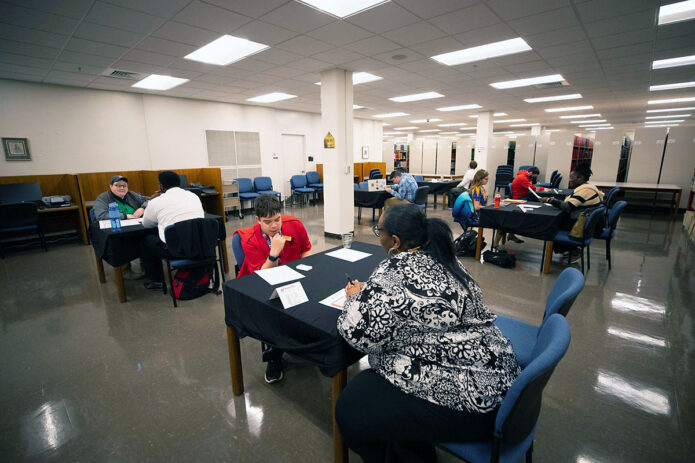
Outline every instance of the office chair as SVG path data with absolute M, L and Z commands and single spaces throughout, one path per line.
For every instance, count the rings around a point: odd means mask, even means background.
M 24 234 L 28 232 L 35 232 L 38 236 L 43 248 L 47 253 L 47 247 L 44 235 L 39 224 L 39 217 L 37 207 L 34 202 L 19 202 L 13 203 L 0 204 L 0 236 L 14 234 Z M 0 257 L 4 258 L 4 253 L 0 244 Z

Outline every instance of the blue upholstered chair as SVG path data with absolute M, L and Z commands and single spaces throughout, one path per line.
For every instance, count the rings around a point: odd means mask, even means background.
M 551 315 L 557 313 L 566 317 L 574 302 L 584 287 L 585 280 L 583 274 L 575 268 L 566 268 L 558 277 L 546 299 L 546 303 L 542 321 L 540 326 L 532 325 L 508 316 L 498 315 L 494 323 L 511 342 L 519 364 L 523 368 L 530 363 L 532 351 L 541 328 Z
M 239 195 L 240 201 L 246 200 L 251 201 L 253 207 L 255 203 L 255 199 L 260 195 L 254 191 L 253 183 L 250 178 L 237 178 L 234 180 L 239 186 Z
M 617 198 L 617 194 L 620 192 L 620 188 L 616 186 L 612 188 L 605 194 L 603 202 L 607 210 L 607 211 L 611 209 Z
M 324 185 L 320 181 L 320 177 L 317 171 L 310 171 L 306 173 L 307 185 L 310 188 L 315 188 L 317 196 L 320 194 L 323 195 L 323 189 Z
M 532 352 L 530 363 L 522 371 L 512 384 L 501 404 L 496 416 L 494 430 L 487 440 L 475 442 L 439 444 L 445 449 L 469 463 L 516 463 L 525 456 L 528 463 L 532 461 L 533 442 L 537 421 L 540 414 L 543 390 L 559 362 L 567 351 L 571 338 L 569 324 L 563 316 L 556 314 L 550 316 L 546 323 L 542 326 Z
M 235 257 L 236 262 L 235 267 L 235 276 L 238 276 L 239 271 L 242 266 L 245 259 L 245 255 L 242 247 L 240 234 L 235 232 L 232 238 L 232 247 L 233 253 Z
M 495 178 L 495 192 L 496 192 L 507 187 L 508 183 L 512 181 L 514 177 L 513 170 L 513 166 L 506 165 L 499 165 L 497 168 Z M 511 195 L 511 191 L 509 194 Z
M 281 192 L 273 190 L 272 180 L 270 177 L 262 176 L 260 177 L 256 177 L 253 182 L 255 190 L 258 195 L 264 194 L 268 194 L 277 196 L 279 201 L 281 198 Z
M 507 184 L 508 198 L 512 198 L 513 197 L 512 188 L 512 184 L 511 182 Z
M 611 254 L 610 247 L 611 241 L 614 237 L 618 221 L 622 212 L 627 205 L 627 202 L 623 201 L 618 201 L 608 210 L 607 217 L 607 224 L 603 227 L 601 233 L 595 238 L 606 240 L 606 258 L 608 261 L 610 271 L 611 268 Z
M 421 175 L 414 175 L 413 177 L 416 182 L 424 182 L 424 177 Z
M 299 194 L 303 199 L 311 195 L 314 199 L 316 194 L 316 189 L 307 187 L 307 180 L 305 175 L 293 175 L 290 180 L 291 185 L 292 195 Z
M 427 212 L 427 208 L 429 188 L 427 185 L 423 187 L 418 187 L 415 197 L 414 204 L 421 208 L 426 216 Z
M 570 231 L 558 231 L 554 238 L 554 243 L 561 243 L 567 245 L 571 245 L 579 247 L 581 251 L 581 268 L 583 274 L 584 272 L 584 249 L 587 248 L 587 269 L 590 269 L 590 244 L 593 242 L 596 229 L 601 226 L 601 222 L 604 220 L 605 208 L 603 207 L 598 207 L 592 211 L 584 225 L 582 239 L 576 239 L 569 236 Z M 570 262 L 570 252 L 568 255 L 568 266 Z
M 563 178 L 562 174 L 558 173 L 555 178 L 555 179 L 552 183 L 551 187 L 554 188 L 559 188 Z
M 369 173 L 369 179 L 382 179 L 383 177 L 383 175 L 379 169 L 375 168 L 373 169 L 371 169 Z
M 470 220 L 474 213 L 474 205 L 472 200 L 468 191 L 463 191 L 457 198 L 452 209 L 452 216 L 455 222 L 459 223 L 465 232 L 470 227 L 478 227 L 479 223 L 476 221 Z
M 40 240 L 42 246 L 46 252 L 47 248 L 44 236 L 39 224 L 39 217 L 36 204 L 32 202 L 19 202 L 13 203 L 0 204 L 0 240 L 3 235 L 15 235 L 19 234 L 24 235 L 28 233 L 36 233 Z M 0 257 L 4 258 L 1 245 L 0 247 Z
M 554 185 L 553 187 L 556 176 L 558 175 L 558 171 L 554 170 L 551 174 L 549 181 L 550 182 L 545 183 L 537 184 L 537 186 L 541 186 L 547 188 L 555 188 Z
M 363 181 L 359 183 L 359 188 L 362 189 L 367 189 L 368 187 L 368 181 Z

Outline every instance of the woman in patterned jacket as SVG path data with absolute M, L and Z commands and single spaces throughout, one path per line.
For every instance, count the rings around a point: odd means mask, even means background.
M 346 288 L 347 299 L 344 312 L 338 318 L 338 330 L 349 344 L 368 355 L 371 368 L 360 373 L 348 383 L 336 406 L 336 418 L 345 443 L 367 462 L 388 461 L 386 456 L 406 452 L 410 460 L 436 461 L 433 443 L 479 440 L 491 435 L 497 409 L 506 392 L 520 371 L 510 342 L 493 323 L 495 316 L 483 305 L 481 289 L 455 258 L 450 228 L 441 219 L 427 219 L 415 204 L 396 205 L 385 212 L 373 230 L 390 257 L 380 263 L 367 282 L 351 282 Z

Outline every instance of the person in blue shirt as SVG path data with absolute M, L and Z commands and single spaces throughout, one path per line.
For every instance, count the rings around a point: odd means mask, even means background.
M 384 204 L 385 209 L 397 204 L 406 203 L 414 203 L 418 185 L 413 176 L 396 169 L 391 174 L 391 178 L 394 184 L 384 190 L 393 195 L 394 197 L 386 200 Z

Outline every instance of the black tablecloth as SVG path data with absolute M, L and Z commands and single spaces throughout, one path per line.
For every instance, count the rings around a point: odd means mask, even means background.
M 384 207 L 384 202 L 393 196 L 389 193 L 385 191 L 368 191 L 365 189 L 356 189 L 354 192 L 354 207 L 366 207 L 380 209 Z
M 352 278 L 365 281 L 376 267 L 387 256 L 382 247 L 354 241 L 352 248 L 373 255 L 353 263 L 324 255 L 336 248 L 292 262 L 288 265 L 294 269 L 299 263 L 313 266 L 312 270 L 303 273 L 305 278 L 299 279 L 310 301 L 284 310 L 279 299 L 267 300 L 274 288 L 257 275 L 253 274 L 224 283 L 225 324 L 235 328 L 240 337 L 250 336 L 280 349 L 297 355 L 317 365 L 324 375 L 331 377 L 358 360 L 363 354 L 350 347 L 338 333 L 336 325 L 340 311 L 318 302 L 347 285 L 346 272 Z
M 498 209 L 491 205 L 480 209 L 480 226 L 487 228 L 493 228 L 523 236 L 543 240 L 553 240 L 561 224 L 566 217 L 567 213 L 547 204 L 524 213 L 520 207 L 526 204 L 509 204 Z M 527 203 L 531 205 L 540 205 L 540 203 Z
M 425 186 L 429 187 L 429 194 L 436 194 L 445 193 L 449 190 L 457 186 L 460 182 L 460 179 L 455 181 L 438 182 L 424 181 L 418 181 L 418 186 L 422 187 Z
M 547 188 L 543 191 L 536 191 L 536 194 L 541 197 L 554 197 L 563 200 L 568 196 L 569 196 L 573 193 L 574 189 L 549 189 Z

